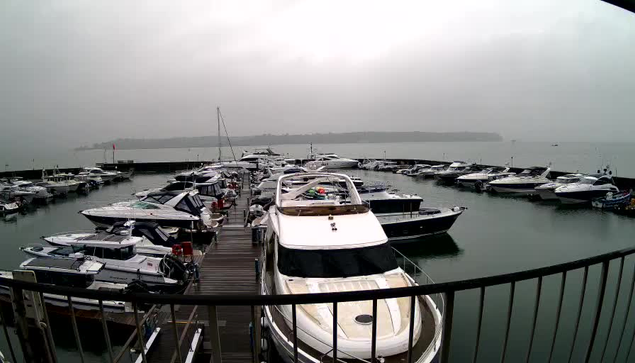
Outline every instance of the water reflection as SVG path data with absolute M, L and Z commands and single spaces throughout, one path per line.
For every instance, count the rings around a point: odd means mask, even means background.
M 420 238 L 409 242 L 405 244 L 400 244 L 394 245 L 395 248 L 409 258 L 414 260 L 418 260 L 423 258 L 432 259 L 460 256 L 463 252 L 455 242 L 451 235 L 445 233 L 440 235 Z

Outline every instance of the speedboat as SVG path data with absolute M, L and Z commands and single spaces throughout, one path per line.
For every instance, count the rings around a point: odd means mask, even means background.
M 34 202 L 46 203 L 53 198 L 52 194 L 48 192 L 47 188 L 41 186 L 37 186 L 32 183 L 34 182 L 24 180 L 20 178 L 12 179 L 10 181 L 11 184 L 21 190 L 34 193 Z
M 102 240 L 83 240 L 81 244 L 71 244 L 67 246 L 36 246 L 22 247 L 21 250 L 28 255 L 45 258 L 62 259 L 71 259 L 89 258 L 104 264 L 104 268 L 94 277 L 98 280 L 108 282 L 128 284 L 137 281 L 144 283 L 152 290 L 175 291 L 179 289 L 189 277 L 188 267 L 170 254 L 161 258 L 145 256 L 136 253 L 135 246 L 137 241 L 126 240 L 125 235 L 118 239 Z
M 279 178 L 275 205 L 268 209 L 267 226 L 262 258 L 261 293 L 265 295 L 300 294 L 375 290 L 408 287 L 417 283 L 399 267 L 393 251 L 378 220 L 363 202 L 351 180 L 343 174 L 314 173 L 310 182 L 282 194 L 281 190 L 286 181 L 297 176 L 289 175 Z M 376 358 L 371 356 L 373 310 L 371 301 L 337 302 L 337 358 L 346 361 L 367 361 L 379 359 L 386 363 L 405 361 L 408 355 L 409 331 L 413 331 L 413 362 L 430 362 L 437 357 L 440 344 L 437 339 L 442 333 L 442 317 L 438 307 L 428 295 L 415 298 L 414 312 L 410 307 L 410 297 L 377 300 Z M 293 362 L 296 347 L 299 362 L 320 362 L 333 355 L 333 304 L 317 304 L 297 305 L 295 316 L 291 305 L 263 306 L 264 327 L 285 362 Z M 309 193 L 325 185 L 333 185 L 340 179 L 346 180 L 348 198 L 342 198 L 340 193 Z M 292 316 L 297 318 L 297 348 L 294 344 Z M 312 194 L 319 194 L 321 198 L 304 198 Z M 410 325 L 411 313 L 414 324 Z
M 555 189 L 555 193 L 559 200 L 564 204 L 590 204 L 591 200 L 603 197 L 610 192 L 613 193 L 619 193 L 619 188 L 614 183 L 613 178 L 609 175 L 603 175 L 599 176 L 585 176 L 578 182 L 565 185 Z
M 5 183 L 0 182 L 0 196 L 6 200 L 14 200 L 19 201 L 23 204 L 31 204 L 35 198 L 36 192 L 22 188 L 21 188 L 16 185 Z
M 555 193 L 555 190 L 560 187 L 569 184 L 579 182 L 583 176 L 582 174 L 567 174 L 562 176 L 557 177 L 555 181 L 537 186 L 535 190 L 542 200 L 559 200 Z
M 424 237 L 445 233 L 449 230 L 466 208 L 462 207 L 454 207 L 441 209 L 433 208 L 422 208 L 417 211 L 406 213 L 395 213 L 375 214 L 380 223 L 389 240 L 392 244 L 410 241 Z
M 19 212 L 20 208 L 20 204 L 17 202 L 11 202 L 0 199 L 0 216 L 4 216 L 14 214 Z
M 316 155 L 315 159 L 307 163 L 307 168 L 311 168 L 324 167 L 327 169 L 334 169 L 357 168 L 359 161 L 352 159 L 339 157 L 338 155 L 331 153 L 326 154 L 320 154 Z
M 395 172 L 403 167 L 398 163 L 394 161 L 380 161 L 378 165 L 375 168 L 375 170 L 380 171 L 384 171 Z
M 412 168 L 405 170 L 407 171 L 402 172 L 403 175 L 414 177 L 414 176 L 418 176 L 421 171 L 429 169 L 431 166 L 428 164 L 415 164 Z
M 591 203 L 592 207 L 600 209 L 609 210 L 618 210 L 626 207 L 632 205 L 632 191 L 628 190 L 617 193 L 609 192 L 604 197 L 593 199 Z
M 473 164 L 469 164 L 463 161 L 455 161 L 450 164 L 448 168 L 442 171 L 439 171 L 435 176 L 436 179 L 444 183 L 453 184 L 458 177 L 464 175 L 475 172 L 480 170 Z
M 206 202 L 210 203 L 215 202 L 219 199 L 224 197 L 225 194 L 221 188 L 221 184 L 218 180 L 211 182 L 196 183 L 189 181 L 175 181 L 162 188 L 154 188 L 135 193 L 134 196 L 140 199 L 146 198 L 149 194 L 172 191 L 172 192 L 176 191 L 180 192 L 192 190 L 197 190 L 199 196 L 204 203 Z
M 417 174 L 417 177 L 426 178 L 433 178 L 439 173 L 446 169 L 446 165 L 439 164 L 441 165 L 435 165 L 430 167 L 430 168 L 422 170 Z
M 552 181 L 548 179 L 550 168 L 540 167 L 531 167 L 524 170 L 517 175 L 494 180 L 488 183 L 489 186 L 493 192 L 500 193 L 508 193 L 516 195 L 532 195 L 536 193 L 535 187 Z
M 376 167 L 380 162 L 381 161 L 373 160 L 366 159 L 358 163 L 358 167 L 359 169 L 370 170 L 375 170 Z
M 77 175 L 83 178 L 100 177 L 104 183 L 109 183 L 115 180 L 119 175 L 115 172 L 105 171 L 98 167 L 90 167 L 88 168 L 83 168 L 81 172 Z
M 110 227 L 106 229 L 98 229 L 92 233 L 91 231 L 83 232 L 61 233 L 41 238 L 53 246 L 84 246 L 88 240 L 92 244 L 99 243 L 105 243 L 106 245 L 115 241 L 119 243 L 133 243 L 135 247 L 136 253 L 147 256 L 162 257 L 172 252 L 171 247 L 179 242 L 156 223 L 152 222 L 145 222 L 128 221 L 124 222 L 116 222 Z
M 20 264 L 20 269 L 25 271 L 0 271 L 0 278 L 20 280 L 29 280 L 28 275 L 30 270 L 34 274 L 37 283 L 77 288 L 84 288 L 88 290 L 120 291 L 125 293 L 131 286 L 125 284 L 96 281 L 95 277 L 104 269 L 104 264 L 93 260 L 65 258 L 61 259 L 39 258 L 31 258 Z M 70 297 L 74 309 L 99 311 L 103 305 L 103 311 L 119 313 L 133 311 L 132 304 L 119 301 L 105 300 L 101 301 L 78 297 Z M 69 307 L 69 296 L 47 293 L 43 293 L 44 302 L 49 305 L 64 307 Z M 0 286 L 0 294 L 10 294 L 9 288 L 5 286 Z M 26 294 L 28 299 L 34 295 Z M 134 286 L 140 287 L 139 283 Z
M 510 172 L 510 168 L 498 167 L 489 167 L 479 172 L 473 173 L 468 174 L 460 176 L 456 179 L 457 186 L 461 187 L 465 187 L 474 188 L 478 191 L 482 190 L 485 184 L 490 182 L 493 180 L 499 179 L 510 176 L 514 175 L 516 173 Z
M 84 210 L 80 212 L 98 227 L 109 227 L 116 222 L 132 220 L 141 221 L 150 221 L 158 223 L 161 227 L 176 227 L 194 232 L 213 232 L 217 225 L 212 219 L 210 211 L 206 208 L 198 195 L 197 190 L 178 192 L 170 191 L 151 193 L 142 199 L 116 203 L 103 207 Z

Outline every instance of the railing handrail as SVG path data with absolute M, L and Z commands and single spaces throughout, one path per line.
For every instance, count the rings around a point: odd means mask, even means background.
M 460 291 L 509 283 L 537 278 L 543 276 L 552 275 L 593 265 L 619 258 L 635 253 L 635 247 L 624 249 L 560 264 L 516 272 L 484 277 L 455 281 L 399 288 L 349 292 L 277 295 L 171 295 L 143 293 L 128 293 L 108 291 L 99 291 L 43 284 L 0 278 L 0 286 L 20 288 L 25 290 L 62 295 L 67 295 L 98 300 L 113 300 L 129 302 L 159 304 L 206 305 L 239 305 L 239 306 L 307 304 L 355 301 L 377 299 L 386 299 L 418 295 L 427 295 Z

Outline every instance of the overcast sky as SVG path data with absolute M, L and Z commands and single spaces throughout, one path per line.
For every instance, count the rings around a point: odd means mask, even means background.
M 226 118 L 230 135 L 359 131 L 496 131 L 507 139 L 575 141 L 632 141 L 635 123 L 635 14 L 599 1 L 584 0 L 350 1 L 199 1 L 118 1 L 68 0 L 44 1 L 4 0 L 0 2 L 0 145 L 77 145 L 124 137 L 162 137 L 216 134 L 215 108 L 219 105 Z

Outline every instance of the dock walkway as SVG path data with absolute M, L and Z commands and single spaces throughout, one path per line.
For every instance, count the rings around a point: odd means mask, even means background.
M 255 262 L 260 253 L 260 246 L 251 244 L 251 228 L 244 228 L 244 211 L 249 209 L 249 192 L 247 188 L 236 201 L 236 205 L 229 210 L 228 219 L 219 234 L 218 241 L 209 245 L 200 263 L 200 281 L 190 286 L 185 294 L 202 295 L 235 295 L 240 294 L 255 295 L 259 293 Z M 252 320 L 252 310 L 248 307 L 218 306 L 217 311 L 223 362 L 249 362 L 253 361 L 250 334 L 250 324 Z M 185 362 L 194 333 L 198 327 L 203 327 L 203 336 L 197 351 L 203 354 L 193 361 L 199 361 L 202 356 L 208 361 L 211 353 L 210 335 L 207 331 L 209 311 L 207 306 L 175 306 L 178 330 L 181 346 L 182 361 Z M 176 355 L 176 348 L 174 330 L 171 317 L 167 314 L 169 318 L 160 324 L 161 331 L 147 357 L 149 363 L 165 363 L 180 362 Z M 161 310 L 169 311 L 169 305 Z M 254 312 L 258 315 L 258 309 Z

